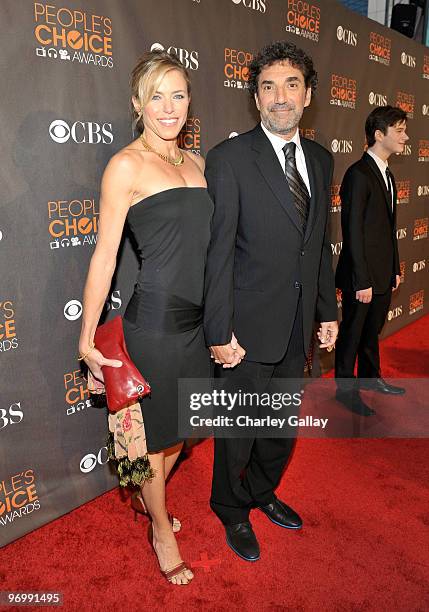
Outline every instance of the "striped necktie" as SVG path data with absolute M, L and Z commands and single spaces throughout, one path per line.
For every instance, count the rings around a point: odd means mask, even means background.
M 289 142 L 282 148 L 285 156 L 285 173 L 291 193 L 292 192 L 296 209 L 300 218 L 302 225 L 303 233 L 305 233 L 309 210 L 310 198 L 307 188 L 302 178 L 297 169 L 295 155 L 296 144 L 293 142 Z

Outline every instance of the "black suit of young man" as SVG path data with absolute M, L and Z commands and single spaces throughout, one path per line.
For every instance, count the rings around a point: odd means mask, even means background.
M 209 152 L 206 163 L 206 174 L 209 191 L 215 205 L 206 271 L 204 330 L 208 347 L 230 343 L 232 332 L 246 352 L 245 360 L 234 369 L 220 369 L 220 376 L 256 379 L 261 377 L 302 378 L 306 352 L 309 348 L 314 321 L 336 321 L 337 313 L 330 240 L 326 228 L 329 205 L 329 187 L 332 176 L 333 162 L 331 154 L 316 142 L 301 138 L 310 183 L 311 199 L 305 234 L 282 168 L 271 143 L 259 124 L 251 131 L 221 143 Z M 247 438 L 243 439 L 216 439 L 211 507 L 226 526 L 248 521 L 250 507 L 270 504 L 293 445 L 290 439 Z M 239 478 L 245 467 L 245 476 Z
M 394 177 L 390 174 L 394 198 L 387 189 L 385 181 L 376 162 L 368 153 L 364 153 L 361 159 L 352 165 L 345 174 L 340 191 L 342 205 L 341 218 L 343 238 L 343 245 L 336 272 L 336 286 L 342 289 L 342 321 L 336 347 L 336 376 L 339 389 L 350 390 L 354 384 L 353 379 L 356 356 L 358 360 L 358 377 L 366 379 L 373 378 L 380 378 L 380 366 L 378 336 L 384 324 L 391 298 L 392 289 L 396 284 L 396 275 L 400 274 L 396 229 L 396 189 Z M 356 300 L 356 292 L 372 287 L 372 298 L 369 304 Z

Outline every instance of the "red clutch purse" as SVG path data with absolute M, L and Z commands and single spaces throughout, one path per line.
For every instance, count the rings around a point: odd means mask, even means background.
M 121 315 L 116 317 L 98 327 L 96 331 L 94 339 L 96 347 L 106 359 L 114 359 L 122 361 L 122 367 L 118 368 L 106 366 L 102 368 L 108 408 L 110 413 L 115 413 L 134 403 L 151 392 L 150 386 L 131 360 L 126 348 Z

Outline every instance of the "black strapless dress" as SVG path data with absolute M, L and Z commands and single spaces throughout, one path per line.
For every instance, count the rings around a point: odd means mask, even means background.
M 141 265 L 134 292 L 124 314 L 124 330 L 126 345 L 132 360 L 149 382 L 152 389 L 151 396 L 143 399 L 141 403 L 149 452 L 156 452 L 177 444 L 181 440 L 178 434 L 178 378 L 208 378 L 210 374 L 210 356 L 205 344 L 202 326 L 204 275 L 207 250 L 210 238 L 210 224 L 213 211 L 213 204 L 205 188 L 182 187 L 169 189 L 150 196 L 131 206 L 126 218 L 137 243 Z

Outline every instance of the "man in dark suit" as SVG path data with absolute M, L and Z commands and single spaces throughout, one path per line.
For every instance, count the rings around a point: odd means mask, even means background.
M 274 388 L 275 379 L 302 377 L 315 319 L 321 323 L 318 334 L 321 347 L 332 348 L 337 336 L 337 311 L 329 234 L 326 229 L 333 164 L 332 155 L 317 143 L 300 137 L 298 127 L 304 108 L 308 105 L 318 80 L 311 58 L 291 43 L 279 42 L 267 46 L 255 57 L 250 67 L 249 88 L 261 115 L 261 123 L 251 131 L 219 144 L 207 155 L 206 172 L 209 191 L 215 206 L 206 272 L 205 307 L 204 325 L 207 343 L 220 372 L 232 386 L 260 391 Z M 303 524 L 298 514 L 273 495 L 293 447 L 293 439 L 250 437 L 237 439 L 216 439 L 211 506 L 224 525 L 228 545 L 242 558 L 253 561 L 259 558 L 259 545 L 249 521 L 251 507 L 258 507 L 274 524 L 297 530 Z
M 389 394 L 403 394 L 405 389 L 388 384 L 381 378 L 378 336 L 384 324 L 390 303 L 392 290 L 396 290 L 400 282 L 400 273 L 396 229 L 396 191 L 395 180 L 387 165 L 390 154 L 401 154 L 408 139 L 406 132 L 407 114 L 398 107 L 384 106 L 373 110 L 366 120 L 365 129 L 368 148 L 361 158 L 346 171 L 340 190 L 342 205 L 341 218 L 343 238 L 343 245 L 336 272 L 336 284 L 342 291 L 342 318 L 336 350 L 335 371 L 337 382 L 337 399 L 353 412 L 366 416 L 374 415 L 374 410 L 364 403 L 359 393 L 359 387 Z M 354 377 L 356 357 L 358 361 L 358 383 Z

